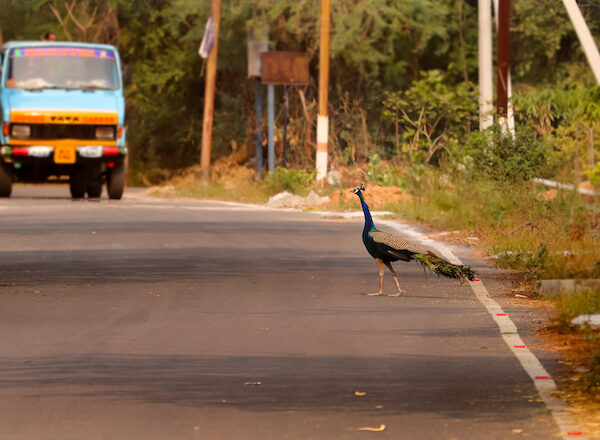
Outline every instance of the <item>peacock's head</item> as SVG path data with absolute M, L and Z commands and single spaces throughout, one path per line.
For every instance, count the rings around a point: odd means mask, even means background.
M 363 191 L 365 191 L 365 187 L 364 184 L 352 190 L 351 192 L 357 195 Z

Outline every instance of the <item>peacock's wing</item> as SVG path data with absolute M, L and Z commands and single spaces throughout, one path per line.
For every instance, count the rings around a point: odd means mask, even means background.
M 368 233 L 377 248 L 382 254 L 397 258 L 409 262 L 414 254 L 428 254 L 431 252 L 423 247 L 400 237 L 383 231 L 373 230 Z
M 476 272 L 469 266 L 456 265 L 449 262 L 423 247 L 395 235 L 377 230 L 373 230 L 368 233 L 374 245 L 380 254 L 389 256 L 391 260 L 400 259 L 406 261 L 414 259 L 418 261 L 423 265 L 439 275 L 451 278 L 456 278 L 462 280 L 467 279 L 472 281 L 476 277 Z

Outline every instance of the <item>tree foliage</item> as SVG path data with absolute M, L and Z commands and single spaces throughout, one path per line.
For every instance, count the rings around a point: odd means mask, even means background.
M 376 154 L 383 158 L 396 157 L 406 161 L 435 162 L 442 151 L 453 157 L 476 127 L 477 101 L 474 83 L 477 77 L 477 1 L 471 0 L 334 0 L 331 5 L 330 140 L 332 163 L 364 161 Z M 46 31 L 54 31 L 62 40 L 88 40 L 118 45 L 124 62 L 134 68 L 134 83 L 128 90 L 128 135 L 132 165 L 141 169 L 157 168 L 176 169 L 197 163 L 199 156 L 202 120 L 205 62 L 196 54 L 210 10 L 210 0 L 0 0 L 0 22 L 4 39 L 39 39 Z M 268 39 L 271 50 L 304 51 L 310 55 L 311 83 L 306 87 L 290 91 L 290 163 L 305 167 L 313 162 L 316 121 L 319 38 L 319 0 L 253 0 L 223 0 L 213 138 L 213 159 L 230 152 L 233 145 L 246 145 L 251 152 L 255 137 L 254 85 L 246 73 L 246 40 L 250 36 Z M 562 4 L 553 0 L 513 0 L 511 22 L 512 72 L 522 124 L 533 124 L 541 137 L 576 120 L 591 127 L 598 108 L 597 91 L 582 103 L 578 90 L 589 88 L 594 82 Z M 590 2 L 579 2 L 593 35 L 600 36 L 600 10 Z M 277 150 L 281 150 L 281 89 L 277 87 Z
M 452 147 L 469 133 L 477 118 L 477 98 L 474 85 L 468 82 L 463 82 L 453 85 L 448 85 L 444 74 L 438 70 L 431 70 L 423 74 L 421 79 L 413 82 L 410 88 L 406 91 L 387 93 L 383 104 L 384 108 L 383 117 L 392 120 L 395 125 L 396 139 L 395 143 L 396 149 L 406 153 L 408 159 L 413 162 L 420 162 L 431 163 L 435 158 L 439 158 L 441 151 L 452 155 Z

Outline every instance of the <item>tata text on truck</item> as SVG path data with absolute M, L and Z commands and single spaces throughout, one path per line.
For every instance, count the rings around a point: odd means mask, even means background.
M 115 46 L 65 42 L 9 42 L 0 49 L 1 73 L 0 98 L 2 129 L 0 140 L 0 197 L 10 197 L 13 181 L 31 182 L 68 181 L 72 198 L 100 197 L 104 182 L 110 199 L 121 199 L 126 176 L 125 109 L 119 56 Z

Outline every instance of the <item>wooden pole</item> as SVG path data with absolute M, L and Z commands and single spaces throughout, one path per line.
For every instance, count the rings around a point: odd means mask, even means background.
M 327 108 L 328 106 L 329 68 L 330 34 L 330 0 L 321 0 L 321 23 L 320 42 L 319 65 L 319 91 L 318 95 L 319 103 L 317 127 L 317 142 L 316 161 L 317 181 L 326 178 L 327 174 L 328 148 L 328 131 L 329 125 Z
M 514 109 L 511 101 L 512 97 L 512 85 L 510 67 L 510 60 L 507 74 L 506 85 L 507 106 L 506 113 L 507 114 L 506 118 L 499 117 L 499 122 L 503 124 L 503 129 L 508 129 L 508 131 L 514 140 L 516 135 L 515 128 Z M 493 1 L 496 20 L 496 29 L 499 30 L 499 0 L 495 0 Z M 508 48 L 510 44 L 509 29 L 507 26 L 506 31 L 506 37 L 508 40 Z M 508 16 L 511 15 L 509 11 Z
M 211 12 L 214 28 L 214 45 L 210 51 L 207 62 L 204 102 L 204 108 L 202 138 L 199 179 L 206 184 L 210 181 L 210 170 L 211 148 L 214 108 L 214 102 L 216 78 L 219 28 L 221 4 L 221 0 L 212 0 L 211 7 Z

